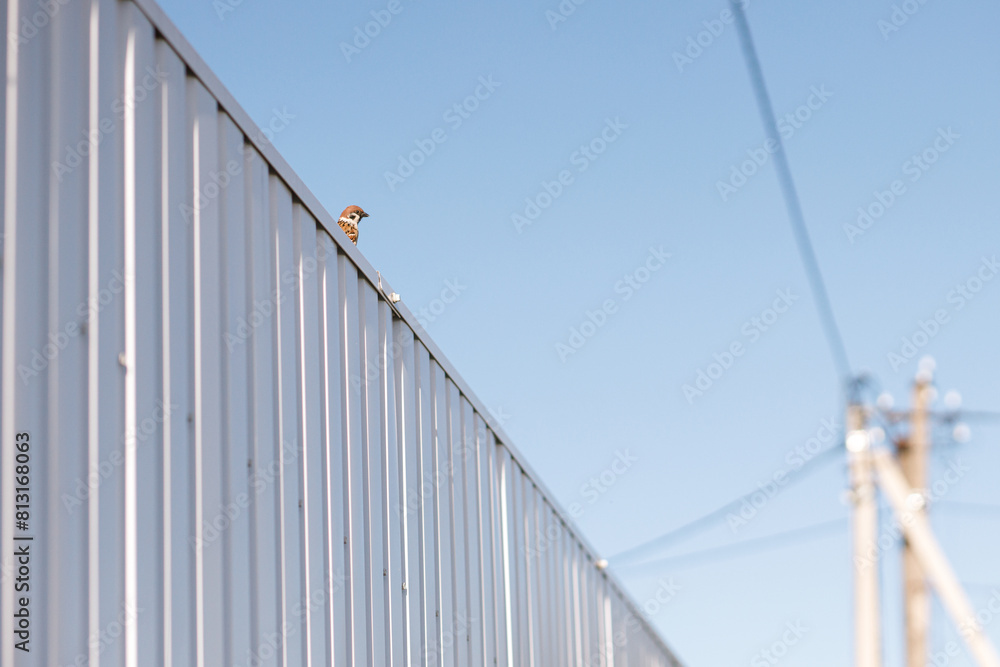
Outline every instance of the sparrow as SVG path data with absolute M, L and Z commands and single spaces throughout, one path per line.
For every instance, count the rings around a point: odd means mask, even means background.
M 339 220 L 339 225 L 355 245 L 357 245 L 358 237 L 358 225 L 362 218 L 369 217 L 359 206 L 351 205 L 344 209 Z

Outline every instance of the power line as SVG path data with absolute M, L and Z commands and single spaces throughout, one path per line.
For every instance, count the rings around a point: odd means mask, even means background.
M 928 417 L 942 422 L 949 423 L 961 420 L 967 420 L 1000 421 L 1000 411 L 955 409 L 943 411 L 927 411 Z M 913 411 L 899 410 L 879 410 L 875 413 L 883 418 L 895 423 L 910 419 Z
M 847 354 L 832 308 L 818 263 L 804 220 L 804 216 L 775 116 L 743 7 L 742 0 L 732 0 L 738 31 L 763 122 L 770 139 L 779 147 L 774 154 L 777 174 L 785 199 L 792 228 L 817 306 L 823 327 L 838 373 L 845 382 L 852 376 Z
M 759 488 L 743 495 L 711 512 L 666 533 L 612 556 L 609 560 L 617 565 L 644 552 L 663 548 L 682 539 L 701 532 L 729 514 L 740 509 L 743 503 L 756 493 L 760 493 Z M 780 489 L 785 490 L 821 467 L 819 464 L 838 460 L 843 452 L 839 446 L 835 445 L 821 452 L 787 477 L 787 483 Z
M 945 421 L 968 420 L 976 420 L 991 421 L 1000 420 L 1000 412 L 996 411 L 982 410 L 969 410 L 960 409 L 950 412 L 930 412 L 931 416 Z
M 952 501 L 942 500 L 933 504 L 933 508 L 949 511 L 967 512 L 975 514 L 1000 515 L 1000 505 L 957 501 Z
M 1000 583 L 965 582 L 960 582 L 964 589 L 984 589 L 992 591 L 1000 591 Z
M 847 518 L 841 518 L 805 527 L 743 541 L 735 544 L 712 548 L 674 556 L 646 561 L 624 566 L 633 569 L 649 567 L 679 566 L 691 561 L 701 564 L 800 543 L 806 542 L 847 526 Z

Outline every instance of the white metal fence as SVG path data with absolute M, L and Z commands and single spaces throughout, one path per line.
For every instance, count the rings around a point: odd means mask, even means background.
M 593 552 L 407 309 L 384 298 L 374 271 L 154 3 L 148 0 L 14 0 L 3 5 L 5 86 L 3 113 L 2 391 L 0 480 L 3 556 L 0 664 L 61 666 L 256 665 L 678 665 L 610 574 L 597 569 Z

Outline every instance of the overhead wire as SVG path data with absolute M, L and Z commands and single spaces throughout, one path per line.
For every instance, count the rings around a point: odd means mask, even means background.
M 1000 515 L 1000 505 L 992 504 L 958 501 L 942 500 L 933 504 L 933 508 L 948 511 L 966 512 L 973 514 Z
M 742 495 L 730 502 L 700 517 L 667 532 L 621 552 L 609 558 L 610 562 L 618 564 L 634 558 L 642 553 L 664 548 L 705 530 L 734 511 L 738 511 L 744 502 L 757 493 L 761 493 L 758 488 Z M 787 483 L 781 487 L 784 491 L 823 466 L 819 465 L 840 459 L 842 451 L 837 444 L 820 452 L 787 477 Z
M 761 537 L 741 541 L 737 543 L 671 556 L 643 561 L 625 566 L 630 570 L 651 567 L 659 569 L 669 566 L 676 567 L 692 562 L 701 564 L 802 543 L 830 534 L 849 525 L 846 517 L 840 518 Z
M 743 6 L 745 0 L 731 0 L 739 35 L 762 120 L 769 139 L 775 142 L 778 147 L 774 155 L 777 174 L 785 200 L 792 229 L 817 307 L 824 332 L 839 376 L 846 384 L 853 378 L 847 354 L 812 243 L 805 224 L 803 211 L 771 102 Z

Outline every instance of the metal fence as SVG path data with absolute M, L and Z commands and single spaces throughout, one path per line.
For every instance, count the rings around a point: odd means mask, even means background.
M 2 390 L 0 484 L 2 499 L 2 665 L 256 666 L 261 665 L 678 665 L 612 576 L 596 567 L 594 553 L 404 305 L 391 303 L 375 272 L 160 10 L 150 0 L 13 0 L 5 5 L 3 143 Z

